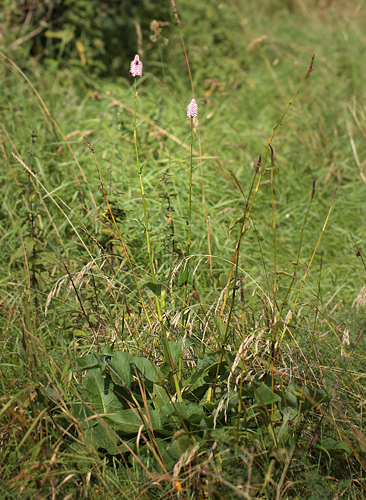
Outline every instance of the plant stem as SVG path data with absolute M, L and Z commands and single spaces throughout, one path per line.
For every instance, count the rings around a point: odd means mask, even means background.
M 140 188 L 143 206 L 147 251 L 149 260 L 152 284 L 156 282 L 155 277 L 150 241 L 148 221 L 146 203 L 145 194 L 142 177 L 142 171 L 139 159 L 137 141 L 137 125 L 136 114 L 137 96 L 136 79 L 135 77 L 134 90 L 134 141 L 136 156 L 137 167 L 138 171 Z M 155 293 L 155 300 L 158 318 L 162 331 L 162 338 L 165 349 L 165 357 L 168 358 L 172 371 L 175 387 L 177 394 L 178 401 L 182 403 L 182 398 L 177 375 L 175 371 L 165 328 L 163 321 L 159 296 Z

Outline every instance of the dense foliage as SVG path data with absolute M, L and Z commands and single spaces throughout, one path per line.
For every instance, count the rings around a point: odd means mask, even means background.
M 365 282 L 364 168 L 366 115 L 363 77 L 359 62 L 363 53 L 362 28 L 366 13 L 356 5 L 333 2 L 235 2 L 177 2 L 180 31 L 171 5 L 132 2 L 6 2 L 1 15 L 1 109 L 0 278 L 0 498 L 202 498 L 292 499 L 365 498 L 364 374 Z M 128 73 L 132 57 L 140 51 L 144 76 L 135 80 Z M 193 90 L 198 106 L 198 119 L 186 117 Z M 180 37 L 185 40 L 192 81 Z M 163 21 L 150 33 L 150 19 Z

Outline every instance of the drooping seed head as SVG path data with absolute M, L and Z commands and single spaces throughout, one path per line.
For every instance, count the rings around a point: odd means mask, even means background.
M 141 62 L 138 54 L 136 54 L 134 59 L 131 63 L 130 68 L 130 73 L 133 77 L 142 76 L 142 62 Z
M 192 99 L 187 109 L 187 115 L 189 118 L 193 118 L 197 116 L 198 112 L 198 108 L 195 99 Z

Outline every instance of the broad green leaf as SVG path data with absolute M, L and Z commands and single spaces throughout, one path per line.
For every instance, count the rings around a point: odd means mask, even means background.
M 126 352 L 118 351 L 114 352 L 109 364 L 110 370 L 109 370 L 113 381 L 117 384 L 129 388 L 131 387 L 131 368 L 130 363 L 132 358 L 130 354 Z
M 153 402 L 155 409 L 160 409 L 161 407 L 170 403 L 170 399 L 164 388 L 163 389 L 160 385 L 154 384 L 153 389 L 153 393 L 154 397 Z
M 159 297 L 161 296 L 163 284 L 161 283 L 147 282 L 146 285 L 151 292 L 155 295 Z
M 221 318 L 215 317 L 214 320 L 217 331 L 217 332 L 215 335 L 216 340 L 221 344 L 223 342 L 227 326 L 227 325 Z
M 145 409 L 141 410 L 135 409 L 129 409 L 109 414 L 104 417 L 104 420 L 109 423 L 114 430 L 127 434 L 136 433 L 140 429 L 141 425 L 148 429 L 150 428 L 150 422 L 154 431 L 163 429 L 166 418 L 164 414 L 159 410 L 155 410 L 149 409 L 149 415 L 146 417 Z
M 196 370 L 202 372 L 206 371 L 217 364 L 219 357 L 220 353 L 218 352 L 210 352 L 204 354 L 203 358 L 202 358 L 198 360 Z
M 171 470 L 181 457 L 184 452 L 190 448 L 191 444 L 190 439 L 186 435 L 178 437 L 180 438 L 172 442 L 164 440 L 165 439 L 159 438 L 155 439 L 154 442 L 158 447 L 165 466 L 168 471 Z M 143 445 L 139 450 L 141 457 L 146 459 L 146 457 L 151 456 L 152 452 L 151 449 L 151 445 Z
M 168 341 L 168 342 L 172 358 L 173 364 L 175 367 L 177 365 L 181 356 L 181 347 L 175 342 L 171 340 Z
M 137 409 L 129 409 L 125 410 L 122 410 L 118 412 L 110 413 L 104 417 L 104 420 L 109 423 L 114 430 L 127 434 L 136 433 L 139 429 L 143 423 L 140 417 Z
M 114 429 L 105 424 L 100 422 L 95 426 L 86 430 L 85 434 L 88 441 L 97 448 L 102 448 L 106 450 L 108 454 L 114 455 L 127 452 L 134 448 L 134 444 L 127 442 L 126 446 L 116 434 Z
M 182 286 L 186 284 L 189 286 L 191 286 L 193 282 L 193 275 L 190 269 L 189 268 L 189 263 L 188 263 L 184 266 L 182 266 L 179 274 L 178 283 L 179 286 Z
M 162 374 L 159 368 L 152 363 L 149 359 L 143 357 L 135 356 L 131 356 L 131 362 L 143 376 L 149 381 L 155 383 L 159 383 L 162 378 Z
M 216 365 L 219 357 L 219 353 L 206 353 L 203 358 L 198 360 L 196 369 L 187 379 L 182 382 L 183 387 L 191 385 L 190 391 L 198 388 L 206 383 L 204 377 L 209 370 Z
M 104 414 L 116 411 L 121 408 L 121 404 L 112 390 L 112 383 L 110 377 L 105 377 L 99 368 L 94 368 L 87 371 L 86 375 L 82 380 L 83 385 L 87 392 L 88 402 L 95 413 L 102 413 Z
M 178 416 L 178 413 L 182 419 L 188 420 L 192 423 L 199 421 L 202 417 L 204 410 L 202 407 L 194 403 L 187 401 L 181 403 L 177 402 L 173 404 L 170 403 L 160 408 L 162 415 L 166 417 L 174 417 L 174 421 L 177 423 L 181 421 Z M 173 415 L 176 414 L 176 417 Z
M 263 383 L 261 383 L 254 392 L 254 394 L 256 401 L 260 404 L 268 405 L 271 404 L 275 403 L 281 400 L 281 397 L 278 395 L 273 393 L 269 387 Z
M 298 399 L 295 394 L 291 391 L 289 390 L 285 390 L 284 393 L 285 398 L 287 405 L 291 407 L 296 409 L 298 405 Z
M 329 450 L 342 450 L 348 453 L 348 454 L 352 454 L 352 452 L 348 444 L 344 441 L 338 441 L 333 438 L 329 437 L 328 437 L 324 439 L 323 439 L 320 444 L 324 449 Z
M 88 354 L 76 359 L 77 360 L 77 364 L 78 370 L 84 370 L 92 368 L 99 366 L 99 359 L 97 355 L 93 354 Z
M 103 346 L 102 349 L 102 356 L 111 356 L 109 357 L 113 356 L 113 352 L 111 348 L 108 346 Z

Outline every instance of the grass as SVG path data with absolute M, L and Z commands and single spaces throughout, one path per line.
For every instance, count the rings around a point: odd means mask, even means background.
M 158 45 L 162 63 L 144 53 L 144 76 L 137 80 L 136 116 L 134 113 L 134 79 L 102 80 L 85 73 L 51 70 L 34 60 L 24 61 L 20 52 L 0 54 L 2 87 L 0 136 L 3 165 L 0 216 L 1 262 L 1 355 L 0 498 L 164 498 L 364 498 L 365 453 L 364 422 L 364 305 L 360 294 L 363 284 L 365 116 L 362 66 L 364 7 L 359 3 L 324 2 L 263 2 L 261 9 L 255 4 L 181 1 L 178 6 L 192 77 L 190 81 L 178 28 L 172 26 L 168 48 Z M 315 52 L 314 70 L 289 108 L 272 141 L 273 159 L 267 146 L 273 130 L 305 76 Z M 185 116 L 194 86 L 200 122 L 194 122 L 191 154 L 191 120 Z M 254 200 L 259 155 L 264 171 Z M 192 198 L 190 204 L 190 169 L 192 164 Z M 99 170 L 110 210 L 102 193 Z M 153 250 L 148 258 L 146 235 Z M 146 204 L 144 211 L 139 172 Z

